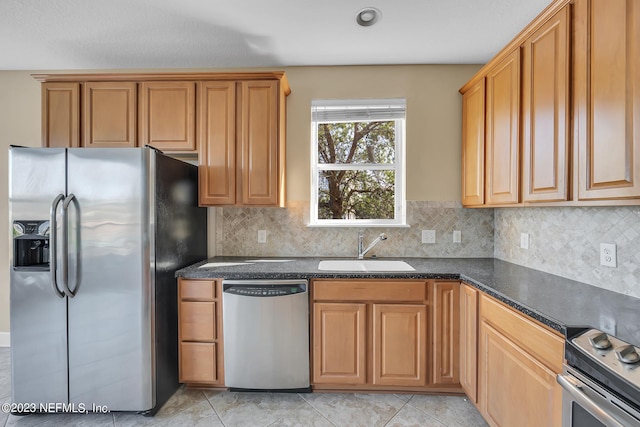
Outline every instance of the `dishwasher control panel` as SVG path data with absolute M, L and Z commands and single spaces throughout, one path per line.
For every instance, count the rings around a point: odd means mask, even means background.
M 223 287 L 223 292 L 226 293 L 244 296 L 259 297 L 274 297 L 298 294 L 307 292 L 306 285 L 302 284 L 288 285 L 283 284 L 275 285 L 246 285 L 224 284 Z

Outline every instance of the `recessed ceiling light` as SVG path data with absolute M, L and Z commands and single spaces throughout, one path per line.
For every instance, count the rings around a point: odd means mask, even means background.
M 364 27 L 371 26 L 380 20 L 381 16 L 381 12 L 376 8 L 372 7 L 368 7 L 360 10 L 356 15 L 356 20 L 357 24 Z

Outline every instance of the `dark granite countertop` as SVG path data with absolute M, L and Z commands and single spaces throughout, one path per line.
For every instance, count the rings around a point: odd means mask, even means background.
M 361 278 L 448 279 L 460 280 L 479 289 L 537 320 L 562 333 L 570 326 L 588 326 L 602 330 L 636 346 L 640 346 L 640 299 L 618 293 L 492 258 L 383 258 L 388 259 L 401 259 L 416 269 L 411 272 L 343 272 L 318 270 L 319 261 L 333 258 L 270 258 L 248 257 L 215 257 L 176 271 L 176 277 L 193 278 L 261 279 Z M 208 263 L 238 263 L 242 264 L 214 267 L 199 267 Z

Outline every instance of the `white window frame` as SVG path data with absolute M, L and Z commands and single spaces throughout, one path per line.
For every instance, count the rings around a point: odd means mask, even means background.
M 405 181 L 406 174 L 405 155 L 406 99 L 362 99 L 360 100 L 312 100 L 311 141 L 311 177 L 310 218 L 308 226 L 313 227 L 408 227 L 406 220 L 406 204 Z M 395 170 L 394 219 L 318 219 L 318 201 L 319 191 L 318 175 L 321 170 Z M 317 129 L 319 123 L 379 121 L 395 120 L 395 144 L 394 163 L 386 164 L 329 164 L 319 163 Z M 391 109 L 401 108 L 405 118 L 397 119 L 386 117 L 383 111 L 385 107 Z M 375 112 L 370 115 L 368 120 L 362 113 L 369 107 Z M 321 111 L 327 111 L 327 116 L 336 116 L 330 120 L 321 118 Z M 330 114 L 332 110 L 336 111 L 340 110 L 344 111 L 344 116 Z M 354 112 L 354 116 L 349 116 L 350 110 Z

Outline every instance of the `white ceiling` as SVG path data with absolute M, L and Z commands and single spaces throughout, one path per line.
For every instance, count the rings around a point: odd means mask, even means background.
M 485 63 L 546 7 L 551 0 L 151 0 L 0 0 L 0 70 L 50 70 L 130 68 L 219 68 L 321 65 L 401 64 L 468 64 Z M 358 27 L 355 22 L 356 12 L 370 5 L 382 11 L 382 19 L 373 27 Z

